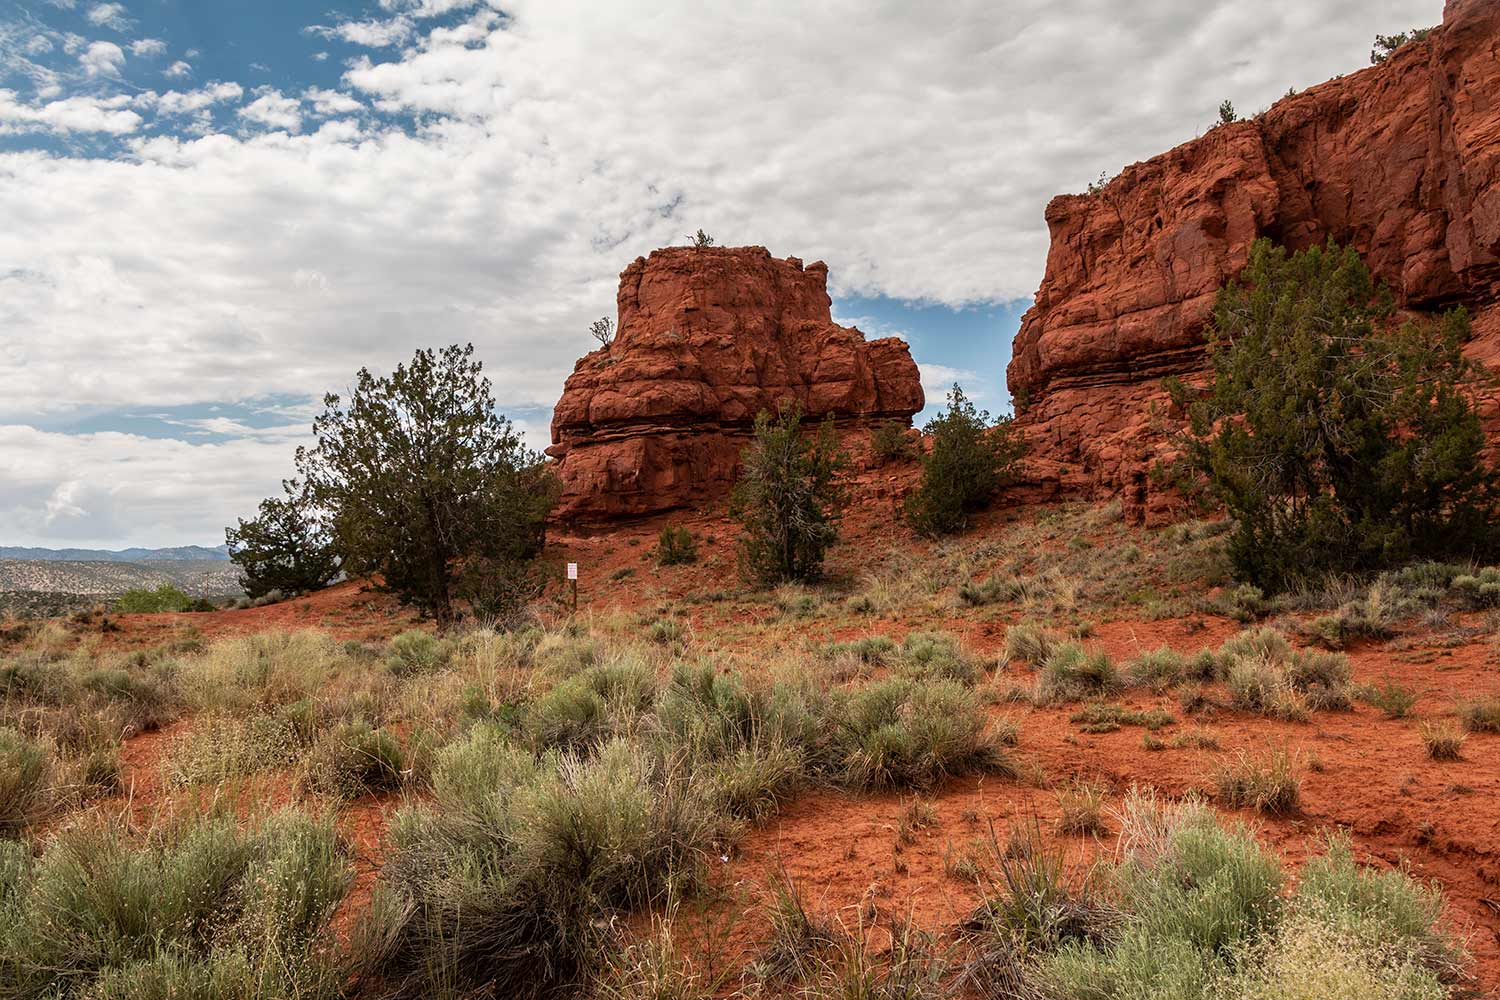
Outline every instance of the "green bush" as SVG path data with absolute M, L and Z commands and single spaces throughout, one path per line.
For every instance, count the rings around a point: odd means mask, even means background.
M 655 554 L 656 562 L 662 566 L 672 566 L 697 562 L 698 555 L 696 542 L 691 532 L 685 527 L 667 525 L 663 527 L 659 534 Z
M 655 676 L 648 664 L 634 659 L 622 659 L 587 668 L 557 684 L 528 707 L 524 717 L 524 730 L 531 744 L 539 748 L 578 748 L 598 742 L 619 730 L 627 728 L 650 707 L 656 691 Z
M 821 574 L 826 551 L 836 541 L 845 497 L 844 480 L 846 464 L 831 422 L 826 420 L 814 438 L 802 434 L 799 406 L 788 402 L 774 420 L 763 410 L 756 418 L 752 443 L 741 454 L 743 471 L 731 497 L 730 514 L 742 525 L 741 558 L 746 574 L 764 583 L 811 580 Z
M 984 675 L 984 667 L 950 634 L 931 632 L 913 632 L 908 634 L 901 645 L 899 670 L 903 675 L 919 679 L 949 679 L 968 685 L 976 683 Z
M 910 429 L 905 422 L 894 420 L 886 420 L 877 425 L 871 435 L 871 452 L 876 465 L 882 466 L 899 461 L 905 461 L 912 458 L 915 450 L 911 435 Z
M 1461 352 L 1470 330 L 1467 315 L 1458 309 L 1440 320 L 1397 323 L 1390 293 L 1376 287 L 1356 252 L 1329 244 L 1291 254 L 1263 239 L 1254 244 L 1244 277 L 1221 290 L 1209 334 L 1214 377 L 1207 396 L 1196 396 L 1180 383 L 1171 383 L 1172 397 L 1190 413 L 1191 430 L 1186 443 L 1191 462 L 1207 479 L 1236 521 L 1228 555 L 1243 578 L 1270 591 L 1339 572 L 1368 572 L 1423 558 L 1492 552 L 1496 546 L 1497 478 L 1482 462 L 1484 435 L 1471 398 L 1480 371 Z
M 906 503 L 906 514 L 916 531 L 933 536 L 961 531 L 968 526 L 970 515 L 988 505 L 998 490 L 1013 478 L 1026 449 L 1024 437 L 1008 415 L 991 423 L 988 413 L 978 411 L 956 383 L 948 396 L 948 409 L 929 423 L 923 433 L 932 439 L 932 446 L 923 459 L 922 481 Z
M 450 643 L 422 630 L 412 629 L 394 636 L 388 643 L 385 659 L 386 665 L 396 677 L 406 677 L 433 672 L 447 665 L 454 649 Z
M 178 588 L 170 584 L 163 584 L 154 589 L 137 588 L 126 591 L 115 601 L 115 608 L 118 613 L 148 613 L 183 612 L 194 610 L 195 600 Z M 208 610 L 214 610 L 211 605 Z

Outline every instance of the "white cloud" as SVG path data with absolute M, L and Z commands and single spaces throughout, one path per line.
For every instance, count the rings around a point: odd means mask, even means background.
M 88 76 L 100 76 L 109 77 L 118 76 L 120 68 L 126 59 L 119 45 L 109 42 L 96 41 L 91 43 L 79 58 L 80 63 Z
M 53 51 L 55 45 L 47 36 L 38 34 L 34 36 L 26 43 L 25 50 L 29 55 L 40 55 Z
M 274 88 L 258 88 L 256 92 L 259 96 L 252 102 L 239 110 L 239 115 L 248 120 L 272 128 L 285 130 L 294 133 L 300 131 L 302 120 L 299 100 L 294 97 L 287 97 Z
M 156 108 L 161 113 L 171 115 L 191 114 L 210 107 L 217 103 L 239 100 L 243 95 L 243 88 L 237 83 L 228 82 L 211 84 L 205 87 L 187 92 L 169 91 L 160 95 L 151 95 L 146 99 L 145 103 Z
M 28 104 L 20 102 L 15 91 L 0 89 L 0 132 L 44 131 L 64 134 L 86 132 L 125 135 L 137 130 L 142 121 L 141 115 L 124 107 L 131 103 L 131 99 L 123 96 L 109 98 L 73 97 L 41 104 Z
M 575 359 L 591 346 L 587 323 L 613 307 L 618 273 L 634 257 L 702 226 L 726 244 L 754 243 L 830 265 L 834 289 L 950 303 L 1030 297 L 1045 267 L 1047 199 L 1191 137 L 1212 120 L 1223 97 L 1250 112 L 1287 91 L 1363 65 L 1375 31 L 1438 20 L 1437 0 L 1270 0 L 1254 6 L 1234 0 L 1017 0 L 1000 15 L 992 4 L 957 4 L 940 20 L 918 5 L 831 0 L 824 4 L 703 5 L 689 0 L 512 0 L 503 30 L 487 7 L 461 23 L 433 29 L 408 5 L 386 10 L 420 25 L 406 49 L 373 53 L 350 69 L 336 92 L 410 115 L 404 132 L 367 115 L 297 132 L 318 99 L 257 90 L 240 121 L 274 130 L 136 135 L 118 159 L 0 152 L 0 423 L 39 422 L 99 408 L 314 394 L 343 386 L 362 364 L 386 371 L 418 346 L 475 341 L 503 408 L 540 429 Z M 96 436 L 71 449 L 30 510 L 68 481 L 115 483 L 111 441 Z M 174 510 L 189 520 L 206 504 L 217 524 L 247 507 L 200 493 L 163 467 L 160 490 L 186 489 Z M 233 487 L 249 502 L 273 490 L 286 469 L 249 454 Z M 163 519 L 121 529 L 144 541 Z
M 178 60 L 169 66 L 164 72 L 165 76 L 176 79 L 183 78 L 191 75 L 192 71 L 192 67 L 186 61 Z
M 402 16 L 388 19 L 374 19 L 362 21 L 347 21 L 334 26 L 310 26 L 307 31 L 325 38 L 342 40 L 354 45 L 375 48 L 382 48 L 400 45 L 408 41 L 414 33 L 415 25 L 410 18 Z
M 316 61 L 321 62 L 326 61 L 329 57 L 329 53 L 325 51 L 320 51 L 313 54 L 312 58 Z
M 312 104 L 316 113 L 323 116 L 353 113 L 361 110 L 365 107 L 360 101 L 345 93 L 313 87 L 304 92 L 303 98 Z
M 119 30 L 123 30 L 129 26 L 130 22 L 123 4 L 112 2 L 96 4 L 87 11 L 87 19 L 92 25 Z
M 167 50 L 167 45 L 163 40 L 152 38 L 137 39 L 129 44 L 132 55 L 144 58 L 155 58 L 164 55 Z

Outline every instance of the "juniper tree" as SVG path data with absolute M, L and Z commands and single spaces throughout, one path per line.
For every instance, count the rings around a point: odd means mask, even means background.
M 1443 316 L 1398 322 L 1390 293 L 1377 285 L 1355 251 L 1331 244 L 1291 254 L 1263 239 L 1253 245 L 1247 270 L 1218 294 L 1209 333 L 1212 383 L 1198 396 L 1177 380 L 1169 380 L 1168 390 L 1190 416 L 1186 454 L 1236 520 L 1229 553 L 1240 574 L 1264 588 L 1278 588 L 1333 572 L 1375 570 L 1415 557 L 1483 557 L 1494 551 L 1498 483 L 1481 458 L 1485 439 L 1471 396 L 1483 374 L 1461 352 L 1470 331 L 1466 313 L 1458 308 Z
M 257 516 L 251 520 L 239 519 L 236 527 L 226 528 L 225 535 L 231 558 L 241 569 L 240 586 L 249 597 L 258 598 L 274 590 L 289 594 L 324 588 L 337 577 L 340 571 L 338 558 L 325 526 L 302 484 L 291 480 L 283 483 L 285 498 L 267 498 L 260 502 Z
M 346 405 L 336 394 L 325 397 L 325 412 L 314 421 L 316 447 L 298 451 L 298 465 L 318 506 L 328 511 L 331 531 L 348 573 L 379 576 L 383 586 L 445 625 L 456 618 L 455 604 L 466 601 L 480 614 L 504 616 L 514 613 L 540 587 L 534 564 L 545 543 L 545 522 L 558 493 L 555 477 L 541 456 L 527 449 L 507 419 L 495 412 L 491 388 L 471 345 L 454 345 L 437 352 L 423 349 L 385 378 L 361 369 Z
M 1008 415 L 991 422 L 988 412 L 978 410 L 956 383 L 948 395 L 948 408 L 928 423 L 923 433 L 932 439 L 932 447 L 924 457 L 921 483 L 905 504 L 906 514 L 913 527 L 925 535 L 941 535 L 966 529 L 970 515 L 986 506 L 1002 486 L 1013 477 L 1026 449 L 1024 437 Z
M 820 575 L 827 550 L 839 536 L 837 528 L 846 496 L 843 484 L 847 461 L 840 450 L 830 417 L 811 438 L 802 432 L 800 406 L 784 402 L 775 420 L 764 410 L 756 418 L 752 443 L 741 453 L 743 471 L 731 498 L 731 513 L 743 526 L 741 550 L 744 567 L 751 576 L 766 583 L 812 579 Z

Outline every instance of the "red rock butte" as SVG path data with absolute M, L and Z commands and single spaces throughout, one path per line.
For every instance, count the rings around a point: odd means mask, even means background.
M 580 358 L 554 411 L 549 454 L 558 460 L 563 492 L 557 515 L 563 519 L 600 520 L 640 516 L 723 500 L 739 473 L 739 456 L 759 411 L 776 411 L 784 400 L 796 400 L 808 421 L 832 416 L 845 434 L 886 419 L 908 420 L 925 405 L 918 371 L 906 344 L 896 337 L 867 341 L 859 330 L 832 322 L 825 263 L 775 258 L 764 248 L 673 247 L 637 259 L 621 273 L 618 297 L 618 330 L 613 345 Z
M 1048 491 L 1123 496 L 1132 515 L 1154 519 L 1170 498 L 1150 491 L 1148 469 L 1163 449 L 1164 376 L 1198 377 L 1206 372 L 1205 329 L 1218 288 L 1247 265 L 1250 244 L 1261 235 L 1295 249 L 1330 240 L 1354 246 L 1407 310 L 1433 311 L 1463 303 L 1475 324 L 1470 355 L 1492 365 L 1500 355 L 1500 1 L 1448 0 L 1442 26 L 1423 41 L 1404 45 L 1384 63 L 1289 96 L 1252 120 L 1221 126 L 1152 160 L 1130 166 L 1098 192 L 1055 197 L 1045 210 L 1052 240 L 1044 279 L 1016 339 L 1007 378 L 1032 447 L 1031 476 Z M 1483 401 L 1492 436 L 1500 427 L 1494 398 Z

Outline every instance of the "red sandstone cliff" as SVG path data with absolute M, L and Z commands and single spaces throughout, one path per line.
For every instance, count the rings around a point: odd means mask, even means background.
M 595 519 L 644 515 L 723 498 L 737 475 L 739 454 L 757 412 L 777 409 L 783 399 L 796 399 L 809 420 L 832 415 L 847 428 L 889 418 L 907 420 L 924 405 L 919 376 L 906 344 L 895 337 L 867 342 L 859 331 L 832 323 L 825 264 L 773 258 L 765 248 L 677 248 L 656 251 L 622 271 L 618 299 L 618 332 L 612 347 L 589 353 L 578 362 L 553 413 L 551 455 L 558 459 L 563 488 L 559 516 Z
M 1146 471 L 1164 444 L 1151 410 L 1166 408 L 1161 378 L 1204 372 L 1204 328 L 1218 287 L 1244 267 L 1252 240 L 1263 235 L 1297 249 L 1329 239 L 1354 246 L 1407 309 L 1432 310 L 1459 303 L 1469 306 L 1476 327 L 1470 353 L 1489 362 L 1500 360 L 1500 1 L 1449 0 L 1441 30 L 1396 52 L 1387 62 L 1285 98 L 1256 119 L 1218 128 L 1161 156 L 1129 167 L 1097 194 L 1057 196 L 1045 210 L 1052 240 L 1044 280 L 1016 338 L 1007 381 L 1021 405 L 1037 478 L 1062 489 L 1121 493 L 1137 515 L 1152 505 Z

